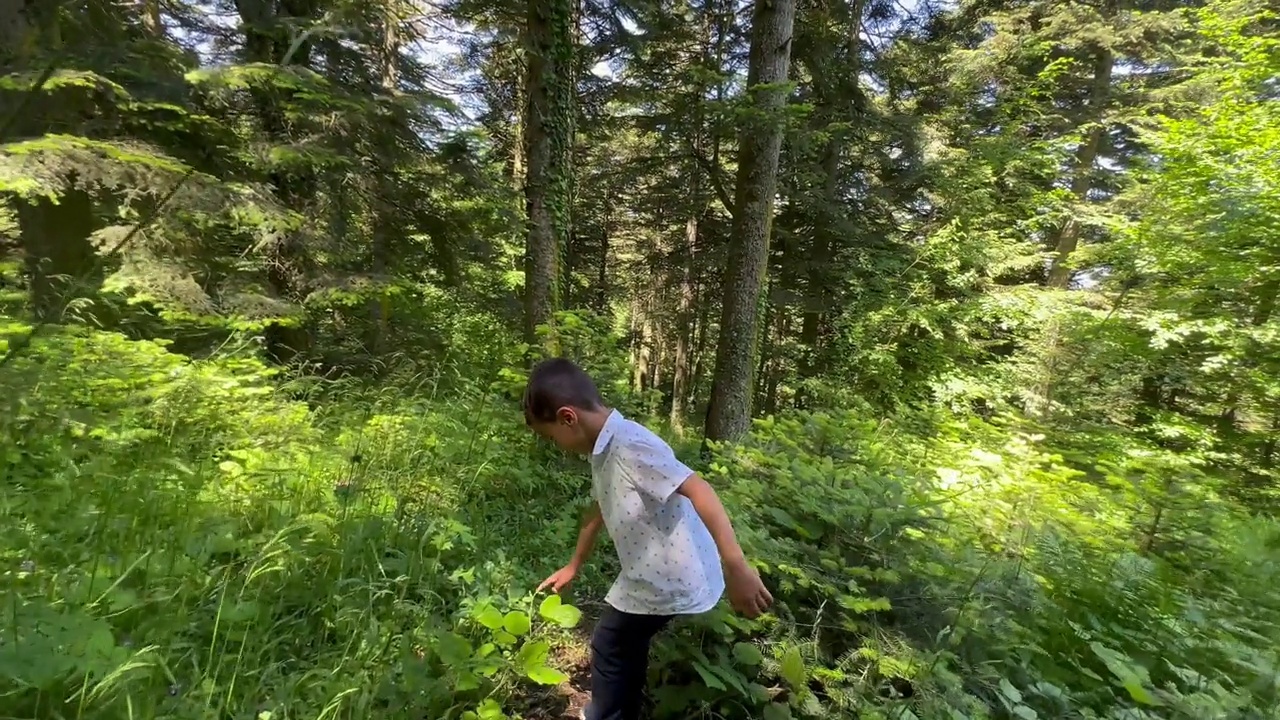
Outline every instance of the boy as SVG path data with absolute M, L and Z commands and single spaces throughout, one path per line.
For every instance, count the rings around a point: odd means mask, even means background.
M 552 574 L 538 588 L 559 592 L 573 580 L 589 556 L 601 526 L 605 527 L 615 543 L 622 571 L 606 597 L 606 607 L 591 640 L 592 699 L 583 717 L 589 720 L 630 720 L 637 718 L 646 680 L 650 641 L 674 616 L 701 613 L 713 609 L 726 589 L 734 610 L 753 618 L 766 610 L 773 599 L 743 555 L 723 506 L 709 484 L 676 458 L 671 448 L 652 432 L 605 406 L 592 379 L 568 359 L 551 359 L 534 367 L 522 400 L 526 421 L 533 431 L 566 451 L 590 456 L 593 501 L 569 564 Z

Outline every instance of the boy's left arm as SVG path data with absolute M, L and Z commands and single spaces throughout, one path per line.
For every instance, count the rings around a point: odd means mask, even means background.
M 695 472 L 676 488 L 676 492 L 688 498 L 708 529 L 717 546 L 725 572 L 726 588 L 731 603 L 735 610 L 749 617 L 755 617 L 766 611 L 773 599 L 755 570 L 748 563 L 738 542 L 727 513 L 713 488 Z

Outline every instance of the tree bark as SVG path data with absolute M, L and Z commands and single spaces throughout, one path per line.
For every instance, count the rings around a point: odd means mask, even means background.
M 822 41 L 820 27 L 816 29 L 819 36 L 810 41 L 812 47 L 804 59 L 811 78 L 818 105 L 815 114 L 828 138 L 821 155 L 820 165 L 822 181 L 806 280 L 807 284 L 800 334 L 802 350 L 798 369 L 801 381 L 820 376 L 827 369 L 822 345 L 828 312 L 834 302 L 831 265 L 837 253 L 840 236 L 838 228 L 842 215 L 839 195 L 843 153 L 847 140 L 847 134 L 830 128 L 832 123 L 865 121 L 866 106 L 860 85 L 862 40 L 861 28 L 867 0 L 853 0 L 848 6 L 848 15 L 843 17 L 843 47 L 837 48 L 836 43 Z M 797 406 L 805 406 L 807 399 L 802 381 L 796 397 Z M 836 73 L 830 68 L 838 62 L 846 69 Z M 843 50 L 844 58 L 837 58 L 837 50 Z
M 1114 62 L 1114 54 L 1108 49 L 1099 49 L 1095 59 L 1093 84 L 1090 92 L 1088 121 L 1089 128 L 1076 153 L 1071 182 L 1071 191 L 1077 203 L 1085 202 L 1092 187 L 1094 166 L 1100 152 L 1106 129 L 1104 121 L 1111 85 Z M 1078 249 L 1080 224 L 1074 217 L 1069 217 L 1059 228 L 1054 239 L 1054 254 L 1047 277 L 1047 285 L 1052 288 L 1067 289 L 1072 275 L 1069 265 L 1070 256 Z
M 374 356 L 382 356 L 388 351 L 390 330 L 390 303 L 386 290 L 382 285 L 387 279 L 393 257 L 393 244 L 397 229 L 394 219 L 397 209 L 387 200 L 397 191 L 392 180 L 395 169 L 392 163 L 380 158 L 375 160 L 377 196 L 375 200 L 375 213 L 371 244 L 370 270 L 375 294 L 368 301 L 370 327 L 366 347 Z M 382 35 L 378 55 L 381 91 L 389 99 L 396 94 L 399 84 L 400 37 L 399 32 L 400 21 L 395 3 L 391 1 L 384 9 L 381 25 Z M 393 144 L 394 138 L 387 138 Z
M 695 287 L 695 293 L 708 300 L 697 305 L 701 308 L 696 319 L 695 340 L 693 350 L 693 364 L 690 375 L 689 389 L 687 395 L 689 404 L 693 404 L 700 396 L 706 364 L 709 328 L 711 324 L 712 306 L 707 295 L 705 286 Z
M 160 0 L 141 0 L 139 9 L 144 30 L 150 37 L 159 38 L 164 37 L 164 28 L 162 20 L 160 4 Z
M 768 371 L 765 381 L 765 388 L 763 404 L 763 410 L 766 415 L 771 415 L 777 412 L 779 405 L 779 389 L 784 377 L 785 367 L 780 358 L 775 354 L 770 360 Z M 790 331 L 790 325 L 787 313 L 778 312 L 775 316 L 776 327 L 774 336 L 780 339 L 787 337 Z
M 701 229 L 701 219 L 707 207 L 703 197 L 702 170 L 699 159 L 704 151 L 705 117 L 702 104 L 706 89 L 704 83 L 695 83 L 694 90 L 696 107 L 694 113 L 693 144 L 696 157 L 690 164 L 690 193 L 692 201 L 685 227 L 681 261 L 679 297 L 675 326 L 675 343 L 673 363 L 671 404 L 669 421 L 674 431 L 683 435 L 690 381 L 690 352 L 693 339 L 696 295 L 695 288 L 695 265 Z M 702 56 L 705 61 L 710 48 L 710 25 L 704 15 Z
M 635 305 L 636 311 L 634 319 L 634 331 L 633 372 L 632 387 L 634 391 L 640 392 L 646 389 L 650 374 L 649 366 L 651 359 L 650 347 L 651 327 L 649 316 L 649 303 L 647 297 L 639 297 Z
M 685 234 L 686 254 L 681 272 L 680 293 L 675 332 L 674 365 L 673 369 L 670 422 L 675 432 L 682 433 L 687 409 L 688 389 L 690 382 L 690 347 L 693 341 L 695 300 L 694 275 L 694 265 L 699 227 L 699 218 L 692 214 L 686 223 Z
M 573 134 L 573 27 L 574 6 L 572 0 L 529 0 L 526 30 L 528 45 L 526 57 L 526 112 L 523 125 L 525 157 L 525 194 L 528 226 L 526 243 L 525 294 L 526 337 L 530 344 L 537 344 L 537 327 L 552 323 L 560 304 L 562 254 L 570 227 L 571 180 L 570 151 Z M 553 339 L 548 350 L 555 351 Z
M 709 441 L 731 441 L 743 435 L 750 427 L 754 362 L 759 334 L 758 307 L 767 269 L 768 250 L 777 181 L 778 160 L 784 132 L 782 113 L 788 94 L 785 84 L 788 77 L 792 35 L 796 7 L 794 0 L 759 0 L 754 9 L 747 84 L 750 104 L 755 120 L 745 122 L 741 131 L 736 185 L 733 239 L 729 249 L 726 283 L 711 399 L 707 414 L 705 438 Z
M 596 312 L 602 316 L 608 313 L 609 301 L 608 265 L 610 249 L 610 233 L 612 221 L 612 215 L 609 209 L 609 203 L 606 203 L 606 210 L 601 222 L 600 241 L 600 249 L 596 259 L 596 287 L 595 304 Z

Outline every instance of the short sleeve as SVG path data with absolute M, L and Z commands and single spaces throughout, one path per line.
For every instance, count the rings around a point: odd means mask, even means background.
M 647 498 L 664 503 L 694 472 L 677 458 L 671 448 L 659 440 L 637 439 L 625 444 L 619 459 L 623 471 L 637 491 Z

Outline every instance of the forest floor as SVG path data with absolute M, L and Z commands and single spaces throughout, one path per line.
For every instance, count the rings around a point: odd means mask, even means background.
M 587 602 L 577 606 L 583 611 L 582 620 L 574 630 L 569 641 L 557 645 L 553 651 L 553 664 L 571 676 L 569 680 L 557 686 L 532 690 L 527 697 L 527 706 L 522 711 L 523 716 L 529 720 L 559 720 L 563 718 L 579 719 L 590 698 L 590 673 L 589 668 L 591 635 L 602 608 L 600 604 Z

